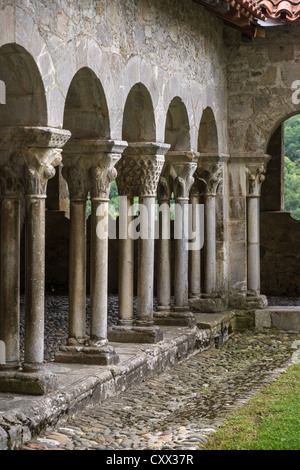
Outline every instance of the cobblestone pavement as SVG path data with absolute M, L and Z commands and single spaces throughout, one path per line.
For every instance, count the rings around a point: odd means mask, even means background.
M 218 426 L 230 411 L 242 405 L 261 388 L 272 380 L 292 362 L 299 353 L 299 335 L 287 332 L 269 330 L 265 333 L 249 331 L 233 334 L 221 349 L 212 349 L 195 355 L 175 368 L 168 370 L 159 376 L 149 379 L 138 387 L 131 388 L 121 395 L 96 406 L 87 409 L 57 426 L 56 428 L 43 433 L 22 447 L 22 449 L 39 450 L 88 450 L 97 449 L 120 450 L 130 449 L 143 450 L 190 450 L 201 449 Z

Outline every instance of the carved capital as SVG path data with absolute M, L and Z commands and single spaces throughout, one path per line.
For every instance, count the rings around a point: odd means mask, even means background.
M 4 162 L 1 168 L 1 183 L 2 193 L 18 194 L 24 190 L 26 195 L 37 195 L 46 196 L 47 181 L 55 175 L 55 168 L 61 161 L 61 156 L 62 148 L 70 137 L 70 132 L 59 129 L 39 127 L 23 127 L 9 127 L 0 129 L 0 139 L 1 161 Z
M 260 166 L 247 166 L 246 168 L 246 172 L 248 179 L 248 196 L 252 197 L 256 197 L 260 196 L 262 183 L 265 181 L 266 165 L 261 164 Z
M 109 199 L 109 195 L 111 183 L 117 176 L 117 171 L 115 167 L 116 164 L 120 158 L 120 155 L 116 154 L 105 154 L 107 155 L 98 157 L 91 164 L 89 171 L 90 182 L 91 186 L 91 198 Z
M 171 183 L 171 189 L 174 194 L 174 198 L 178 200 L 188 200 L 191 188 L 194 183 L 194 174 L 197 168 L 197 159 L 199 155 L 197 152 L 185 151 L 169 151 L 166 156 L 166 162 L 169 166 L 169 171 Z
M 208 196 L 216 196 L 219 187 L 223 182 L 223 163 L 204 163 L 206 164 L 201 163 L 197 170 L 196 177 L 198 179 L 201 190 L 203 192 Z
M 157 193 L 159 203 L 166 202 L 170 201 L 171 197 L 172 189 L 170 177 L 170 166 L 165 164 L 162 171 L 158 184 Z
M 190 190 L 194 182 L 194 178 L 193 175 L 196 170 L 197 166 L 196 162 L 187 162 L 180 164 L 178 163 L 170 165 L 170 175 L 172 179 L 174 196 L 175 200 L 184 200 L 184 199 L 188 200 L 189 196 Z
M 26 195 L 40 195 L 45 196 L 46 194 L 48 180 L 55 176 L 55 167 L 59 165 L 62 160 L 61 149 L 53 148 L 48 149 L 42 148 L 32 148 L 22 151 L 25 162 L 24 181 Z
M 119 193 L 121 195 L 128 195 L 144 197 L 147 196 L 155 196 L 157 191 L 158 182 L 163 168 L 165 159 L 164 156 L 169 147 L 169 144 L 147 143 L 130 143 L 128 147 L 125 151 L 121 159 L 116 166 L 118 172 L 117 181 Z
M 68 184 L 71 198 L 85 200 L 89 191 L 92 198 L 109 199 L 110 183 L 116 178 L 117 174 L 115 166 L 128 143 L 121 141 L 81 140 L 71 139 L 63 153 L 63 175 Z

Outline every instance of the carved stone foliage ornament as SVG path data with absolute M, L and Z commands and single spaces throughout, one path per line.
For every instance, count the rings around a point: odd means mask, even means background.
M 190 190 L 194 182 L 194 178 L 193 175 L 196 170 L 197 166 L 197 162 L 183 162 L 185 163 L 170 164 L 170 176 L 171 176 L 174 195 L 175 200 L 188 200 L 189 196 Z
M 263 165 L 252 167 L 254 166 L 248 166 L 246 170 L 247 171 L 248 179 L 248 190 L 249 196 L 260 196 L 261 190 L 261 186 L 262 184 L 265 180 L 266 166 L 262 164 Z
M 0 169 L 1 191 L 2 195 L 14 194 L 19 195 L 24 193 L 28 195 L 46 196 L 47 181 L 55 175 L 55 167 L 60 164 L 62 159 L 61 152 L 64 145 L 70 137 L 70 133 L 64 130 L 38 127 L 9 127 L 0 129 L 0 138 L 4 137 L 0 145 Z
M 204 165 L 197 169 L 196 178 L 198 179 L 200 187 L 202 188 L 201 191 L 205 190 L 205 194 L 208 196 L 215 196 L 217 193 L 219 185 L 223 183 L 223 163 L 215 163 L 211 164 Z
M 115 165 L 121 156 L 118 155 L 108 155 L 105 160 L 100 160 L 97 165 L 97 162 L 90 167 L 89 172 L 90 179 L 91 185 L 91 198 L 98 198 L 108 200 L 109 198 L 110 187 L 112 182 L 117 176 L 117 171 Z
M 117 180 L 118 190 L 120 195 L 127 195 L 144 197 L 147 196 L 155 197 L 159 180 L 164 164 L 164 155 L 170 146 L 166 144 L 131 144 L 128 148 L 128 152 L 124 153 L 121 159 L 116 166 L 118 173 Z

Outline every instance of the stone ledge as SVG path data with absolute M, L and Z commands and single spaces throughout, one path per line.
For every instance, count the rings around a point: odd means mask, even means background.
M 0 393 L 0 404 L 2 412 L 0 416 L 0 450 L 11 449 L 16 449 L 46 428 L 55 425 L 66 417 L 72 415 L 89 405 L 105 401 L 107 398 L 115 396 L 132 386 L 140 384 L 145 378 L 159 374 L 168 368 L 174 366 L 194 353 L 207 349 L 211 346 L 211 330 L 192 328 L 182 328 L 162 327 L 165 340 L 157 344 L 126 344 L 116 343 L 112 344 L 120 358 L 120 364 L 105 366 L 66 364 L 52 362 L 45 364 L 46 372 L 56 375 L 57 381 L 57 389 L 42 396 L 24 396 L 11 393 Z
M 289 331 L 300 331 L 300 307 L 295 306 L 289 307 L 269 307 L 265 309 L 255 311 L 255 327 L 259 329 L 268 328 L 274 328 Z

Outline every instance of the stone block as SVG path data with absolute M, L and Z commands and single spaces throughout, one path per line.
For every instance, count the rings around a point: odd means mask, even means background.
M 226 299 L 222 297 L 217 296 L 215 297 L 205 297 L 193 298 L 189 299 L 189 305 L 192 312 L 214 313 L 221 312 L 225 311 L 227 307 L 227 303 Z
M 59 350 L 55 357 L 55 362 L 68 363 L 84 364 L 95 365 L 108 365 L 117 364 L 119 361 L 119 357 L 113 347 L 105 345 L 100 347 L 86 346 L 62 346 Z
M 188 312 L 154 312 L 154 319 L 155 325 L 166 326 L 177 326 L 188 327 L 193 328 L 196 324 L 195 318 L 192 313 L 187 311 Z
M 44 395 L 56 389 L 57 384 L 57 380 L 56 375 L 46 371 L 32 372 L 10 371 L 0 371 L 0 392 L 9 393 L 16 393 L 28 395 Z
M 161 329 L 157 326 L 142 327 L 134 326 L 114 326 L 108 330 L 108 339 L 110 342 L 129 343 L 139 343 L 154 344 L 159 342 L 163 340 L 163 333 Z

